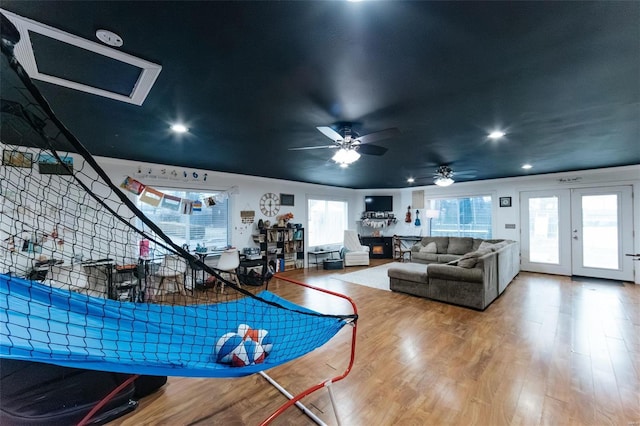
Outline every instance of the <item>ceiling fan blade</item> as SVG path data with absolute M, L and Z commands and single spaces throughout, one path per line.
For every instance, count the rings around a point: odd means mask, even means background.
M 384 147 L 376 145 L 372 145 L 369 144 L 365 145 L 359 145 L 357 151 L 362 154 L 380 156 L 386 153 L 388 149 Z
M 376 132 L 370 133 L 356 138 L 356 140 L 360 142 L 360 144 L 367 144 L 376 141 L 389 138 L 396 136 L 400 134 L 399 128 L 390 128 Z
M 337 145 L 325 145 L 323 146 L 318 146 L 298 147 L 290 148 L 287 150 L 310 150 L 315 149 L 334 148 L 338 148 L 341 146 Z
M 329 138 L 337 142 L 343 140 L 343 138 L 340 134 L 330 127 L 326 126 L 318 126 L 317 129 Z
M 477 171 L 473 170 L 466 170 L 464 171 L 455 171 L 452 173 L 456 176 L 463 177 L 476 177 L 477 173 Z

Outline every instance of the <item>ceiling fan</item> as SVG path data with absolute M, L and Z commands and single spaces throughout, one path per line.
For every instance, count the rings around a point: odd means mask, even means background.
M 454 175 L 462 176 L 464 175 L 475 176 L 475 172 L 473 171 L 454 172 L 448 165 L 440 165 L 436 170 L 433 176 L 435 184 L 443 187 L 451 185 L 455 182 Z
M 360 136 L 352 127 L 352 123 L 341 123 L 338 132 L 331 127 L 325 126 L 316 127 L 319 131 L 329 138 L 333 140 L 334 144 L 328 145 L 290 148 L 289 150 L 301 150 L 322 149 L 326 148 L 333 149 L 338 149 L 332 159 L 337 163 L 344 167 L 356 161 L 361 154 L 381 156 L 389 149 L 381 146 L 370 144 L 373 142 L 393 137 L 400 133 L 399 129 L 395 128 L 390 128 Z
M 449 166 L 443 165 L 444 166 L 439 166 L 434 174 L 434 183 L 439 186 L 448 186 L 454 183 L 453 174 L 453 170 Z

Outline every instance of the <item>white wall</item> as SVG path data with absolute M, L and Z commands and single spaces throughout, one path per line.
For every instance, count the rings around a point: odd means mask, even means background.
M 165 166 L 106 158 L 97 158 L 99 163 L 109 175 L 114 183 L 119 185 L 125 177 L 131 176 L 150 186 L 198 189 L 204 191 L 232 189 L 230 199 L 232 236 L 231 243 L 238 248 L 254 246 L 251 235 L 256 225 L 241 224 L 240 210 L 254 210 L 256 214 L 255 223 L 259 219 L 275 221 L 273 217 L 267 218 L 260 212 L 259 203 L 260 197 L 266 192 L 294 194 L 295 198 L 295 207 L 281 207 L 280 214 L 290 211 L 294 214 L 293 222 L 307 224 L 307 197 L 314 196 L 342 199 L 349 203 L 349 227 L 356 230 L 364 207 L 364 195 L 392 195 L 394 199 L 394 212 L 398 220 L 396 224 L 382 230 L 383 235 L 428 235 L 428 221 L 421 209 L 421 226 L 417 227 L 412 223 L 408 224 L 404 222 L 407 206 L 412 205 L 412 191 L 424 190 L 426 199 L 487 194 L 492 196 L 494 201 L 494 238 L 506 238 L 520 241 L 521 228 L 519 211 L 520 207 L 519 192 L 524 191 L 557 188 L 579 188 L 615 185 L 633 185 L 634 194 L 640 194 L 640 165 L 583 171 L 529 176 L 513 178 L 457 183 L 444 188 L 433 185 L 402 188 L 356 190 L 226 173 L 175 167 L 179 171 L 187 170 L 189 177 L 168 178 L 160 176 L 158 171 Z M 640 197 L 635 196 L 634 203 L 633 225 L 635 230 L 640 229 Z M 498 197 L 512 196 L 512 208 L 498 208 Z M 634 238 L 634 253 L 640 252 L 640 232 L 636 232 Z M 635 282 L 640 284 L 640 265 L 635 261 Z M 139 168 L 154 170 L 142 175 L 137 174 Z M 197 181 L 190 177 L 194 170 L 201 177 Z M 515 229 L 504 228 L 508 224 L 515 224 Z M 206 182 L 201 179 L 205 172 L 207 176 Z M 415 219 L 415 209 L 412 209 L 412 219 Z M 174 170 L 172 166 L 165 167 Z
M 245 247 L 256 247 L 251 235 L 256 233 L 258 219 L 276 221 L 275 217 L 265 217 L 260 210 L 259 201 L 263 194 L 268 192 L 290 194 L 294 194 L 295 206 L 282 206 L 278 214 L 292 212 L 294 216 L 292 223 L 302 223 L 306 228 L 307 216 L 307 199 L 311 196 L 339 199 L 349 202 L 349 211 L 361 211 L 361 207 L 356 205 L 356 195 L 353 190 L 328 186 L 301 183 L 282 180 L 218 172 L 137 162 L 101 157 L 95 158 L 115 185 L 119 185 L 128 175 L 148 186 L 183 189 L 195 189 L 203 192 L 212 191 L 229 191 L 229 198 L 231 229 L 231 244 L 241 249 Z M 251 224 L 242 224 L 240 214 L 244 210 L 255 210 L 255 222 Z M 173 170 L 177 171 L 177 177 L 170 175 Z M 193 178 L 194 171 L 199 178 Z M 187 177 L 182 173 L 187 171 Z M 165 174 L 160 173 L 164 168 Z M 202 179 L 206 173 L 206 180 Z
M 394 195 L 394 213 L 399 219 L 397 224 L 388 228 L 385 235 L 428 235 L 428 223 L 421 209 L 422 227 L 416 227 L 412 224 L 405 224 L 403 220 L 407 206 L 412 204 L 412 191 L 424 190 L 426 199 L 488 194 L 492 196 L 494 201 L 494 216 L 493 234 L 494 238 L 504 238 L 520 241 L 521 226 L 520 221 L 520 192 L 525 191 L 561 188 L 569 189 L 621 185 L 632 185 L 634 194 L 633 229 L 624 232 L 634 232 L 634 253 L 640 253 L 640 165 L 582 171 L 540 175 L 503 179 L 456 183 L 448 187 L 429 186 L 405 188 L 397 190 L 358 190 L 360 200 L 366 193 Z M 498 198 L 507 196 L 512 198 L 512 207 L 498 208 Z M 635 283 L 640 284 L 640 262 L 635 261 Z M 514 224 L 516 229 L 505 229 L 506 224 Z M 412 217 L 416 209 L 412 209 Z

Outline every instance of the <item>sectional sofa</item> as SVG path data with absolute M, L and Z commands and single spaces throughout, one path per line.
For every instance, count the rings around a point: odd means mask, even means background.
M 391 290 L 473 308 L 483 310 L 500 295 L 519 272 L 519 243 L 511 240 L 487 240 L 464 237 L 425 237 L 411 248 L 411 263 L 398 264 L 388 270 Z

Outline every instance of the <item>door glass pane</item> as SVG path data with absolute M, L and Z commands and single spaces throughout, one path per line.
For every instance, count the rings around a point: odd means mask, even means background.
M 619 269 L 618 236 L 618 196 L 614 193 L 604 195 L 588 195 L 582 196 L 582 237 L 583 267 L 614 269 Z
M 558 197 L 549 197 L 529 198 L 529 260 L 532 262 L 555 264 L 559 264 L 558 209 Z

